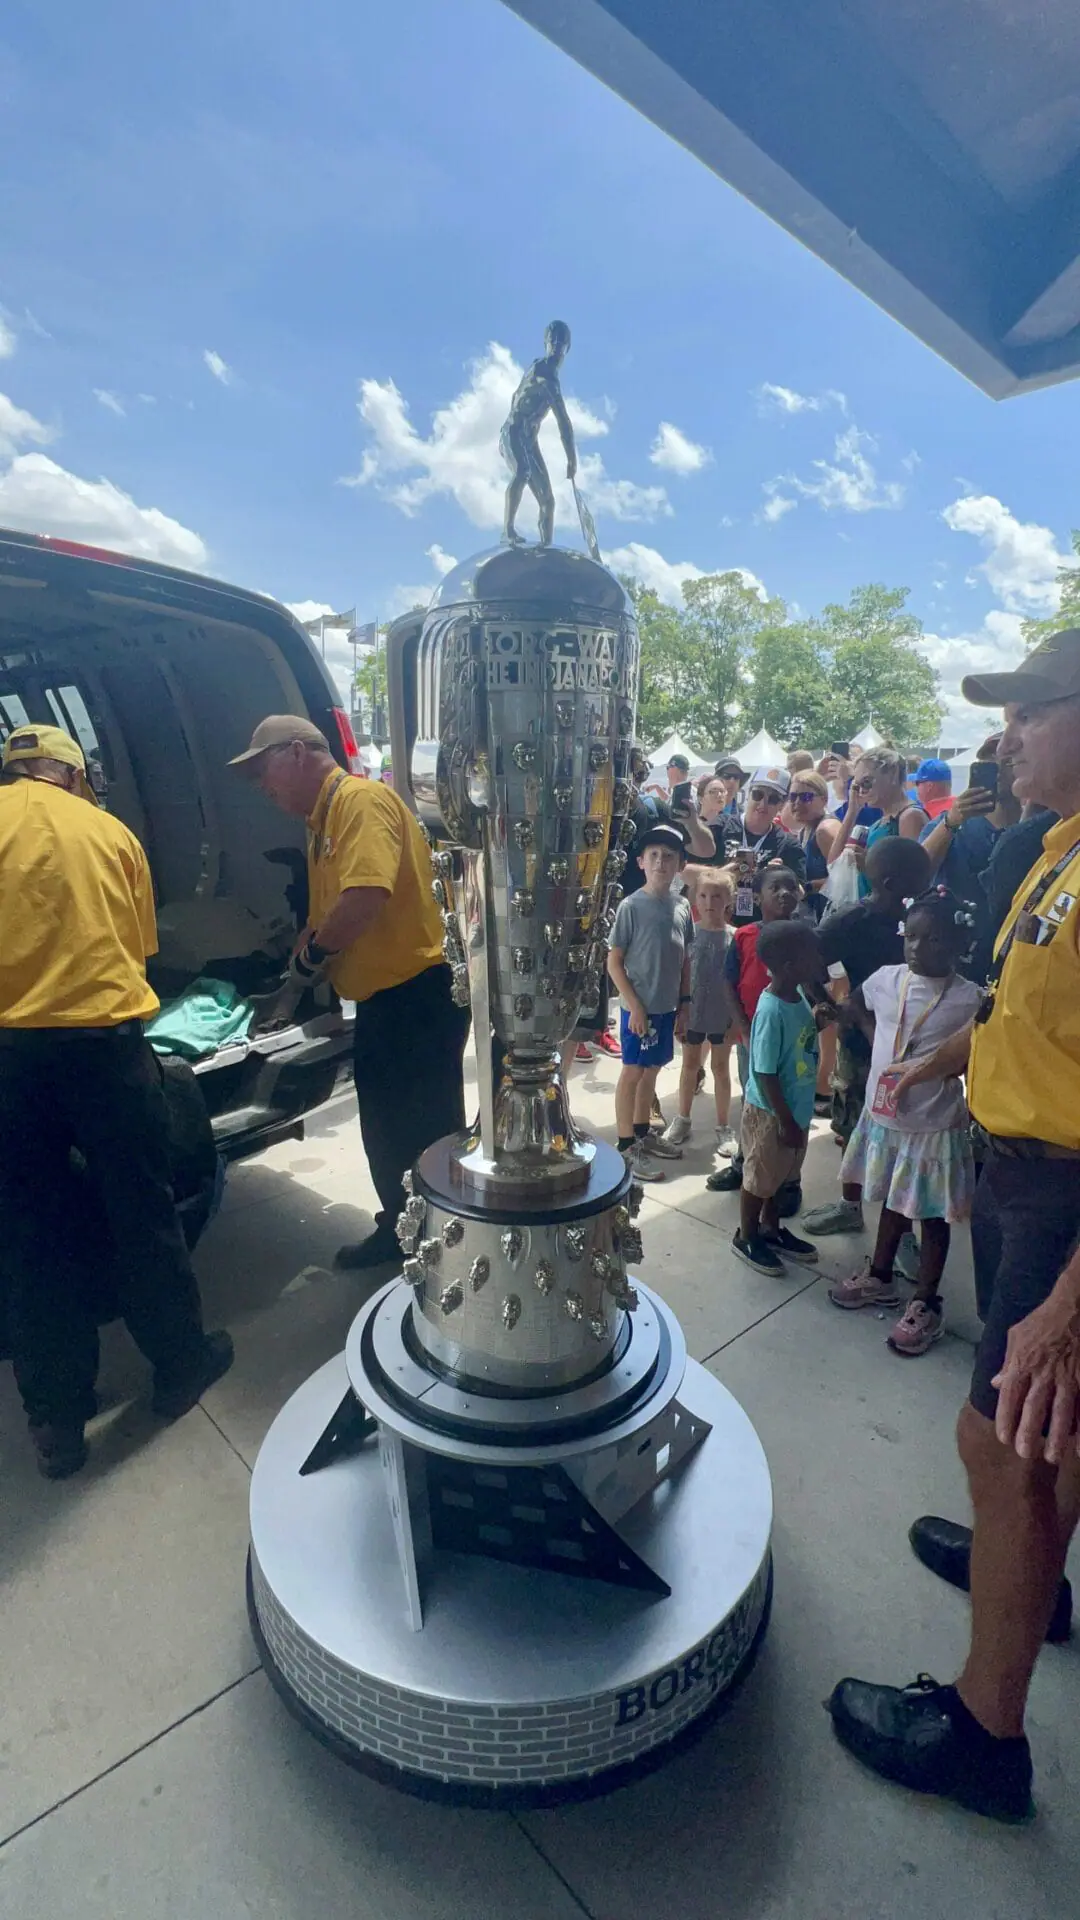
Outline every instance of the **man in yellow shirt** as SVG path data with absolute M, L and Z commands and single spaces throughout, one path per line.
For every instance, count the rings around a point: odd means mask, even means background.
M 1064 1640 L 1071 1629 L 1072 1595 L 1062 1571 L 1080 1511 L 1080 629 L 1069 628 L 1040 643 L 1014 672 L 968 677 L 961 688 L 973 704 L 1005 707 L 1006 726 L 997 753 L 1011 762 L 1014 792 L 1061 815 L 1044 837 L 1043 852 L 1020 886 L 997 939 L 989 995 L 977 1023 L 906 1073 L 902 1085 L 967 1071 L 969 1104 L 986 1154 L 971 1218 L 978 1303 L 984 1329 L 957 1435 L 974 1509 L 973 1531 L 932 1515 L 916 1520 L 909 1538 L 918 1557 L 940 1577 L 972 1593 L 972 1638 L 969 1658 L 953 1687 L 921 1679 L 903 1690 L 848 1678 L 835 1689 L 830 1705 L 838 1735 L 859 1758 L 887 1777 L 1010 1821 L 1030 1814 L 1032 1765 L 1023 1723 L 1031 1678 L 1043 1639 Z
M 43 1474 L 57 1479 L 79 1470 L 87 1456 L 83 1427 L 95 1410 L 98 1334 L 81 1275 L 90 1250 L 71 1243 L 63 1200 L 73 1148 L 82 1154 L 106 1214 L 116 1254 L 115 1278 L 123 1319 L 155 1371 L 153 1408 L 166 1418 L 178 1418 L 232 1362 L 228 1333 L 204 1334 L 197 1285 L 174 1208 L 162 1079 L 141 1024 L 159 1008 L 144 968 L 157 943 L 151 882 L 143 849 L 124 825 L 96 807 L 79 745 L 58 727 L 31 725 L 15 729 L 4 744 L 0 777 L 0 1243 L 14 1369 Z
M 465 1126 L 462 1059 L 469 1024 L 467 1011 L 453 1005 L 449 969 L 443 959 L 441 916 L 433 895 L 430 854 L 417 820 L 390 786 L 352 777 L 336 765 L 324 735 L 305 717 L 271 715 L 255 729 L 249 748 L 232 762 L 285 811 L 308 822 L 309 921 L 294 953 L 282 1007 L 293 1008 L 306 987 L 326 976 L 342 997 L 356 1001 L 354 1070 L 363 1143 L 380 1203 L 375 1232 L 364 1243 L 339 1250 L 338 1265 L 361 1270 L 399 1257 L 394 1225 L 405 1201 L 401 1177 L 427 1145 Z

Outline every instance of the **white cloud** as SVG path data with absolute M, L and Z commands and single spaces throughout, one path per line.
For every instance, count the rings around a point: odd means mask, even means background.
M 208 563 L 207 549 L 200 536 L 156 508 L 139 507 L 133 498 L 105 478 L 90 482 L 66 470 L 45 455 L 32 453 L 16 457 L 0 475 L 0 525 L 55 535 L 132 554 L 137 557 L 204 572 Z
M 818 478 L 806 481 L 791 473 L 765 484 L 764 490 L 770 502 L 779 497 L 788 497 L 780 494 L 782 488 L 792 489 L 804 498 L 815 499 L 823 510 L 860 513 L 880 509 L 899 509 L 904 501 L 906 491 L 900 482 L 880 480 L 869 455 L 877 450 L 875 439 L 852 424 L 835 437 L 833 461 L 818 459 L 812 463 Z M 769 518 L 767 506 L 763 514 Z
M 126 417 L 126 410 L 117 395 L 109 390 L 94 388 L 92 393 L 102 407 L 121 417 Z
M 233 379 L 232 370 L 220 354 L 211 349 L 205 349 L 202 356 L 204 363 L 214 378 L 224 385 L 229 385 Z
M 53 430 L 38 420 L 28 411 L 19 407 L 5 395 L 0 392 L 0 456 L 11 456 L 23 443 L 46 445 L 55 437 Z
M 657 550 L 638 542 L 630 542 L 622 547 L 602 553 L 605 564 L 616 573 L 631 576 L 656 593 L 661 600 L 677 606 L 683 606 L 682 586 L 684 582 L 701 578 L 707 572 L 733 571 L 740 574 L 745 585 L 753 589 L 762 601 L 768 598 L 764 585 L 756 575 L 744 568 L 719 566 L 706 569 L 688 561 L 670 563 Z
M 1021 635 L 1021 614 L 999 609 L 990 611 L 977 629 L 957 635 L 924 634 L 919 644 L 920 650 L 941 677 L 939 696 L 947 712 L 941 728 L 941 744 L 961 746 L 977 743 L 994 730 L 1001 718 L 995 711 L 971 706 L 960 693 L 960 684 L 965 674 L 1007 671 L 1016 665 L 1027 653 Z
M 843 414 L 847 413 L 847 398 L 841 391 L 830 389 L 818 395 L 804 395 L 785 386 L 772 383 L 764 383 L 756 390 L 760 409 L 763 413 L 789 416 L 809 412 L 817 413 L 835 405 Z
M 1010 611 L 1031 614 L 1047 614 L 1056 610 L 1060 596 L 1056 580 L 1058 568 L 1067 563 L 1067 556 L 1057 549 L 1052 531 L 1038 524 L 1021 522 L 995 496 L 970 494 L 955 501 L 943 510 L 943 520 L 953 530 L 979 538 L 988 554 L 978 570 Z
M 356 474 L 345 478 L 345 485 L 373 485 L 407 516 L 416 515 L 429 499 L 450 495 L 477 527 L 488 528 L 501 525 L 507 473 L 498 449 L 499 433 L 523 370 L 508 349 L 493 341 L 481 356 L 469 364 L 467 383 L 455 397 L 434 412 L 426 438 L 410 420 L 407 402 L 393 380 L 362 379 L 357 410 L 372 439 Z M 665 489 L 609 476 L 598 453 L 579 451 L 579 483 L 593 510 L 623 520 L 649 520 L 671 512 Z M 541 444 L 555 491 L 557 526 L 577 528 L 577 519 L 555 423 L 549 417 L 541 431 Z M 578 443 L 608 434 L 608 420 L 568 394 L 567 406 Z M 530 495 L 526 495 L 520 518 L 521 530 L 528 533 L 534 521 Z
M 47 340 L 51 340 L 53 336 L 36 317 L 29 308 L 25 308 L 23 316 L 24 323 L 37 337 Z
M 337 687 L 340 699 L 346 711 L 350 711 L 354 663 L 353 647 L 347 636 L 350 629 L 339 627 L 327 627 L 321 638 L 318 634 L 310 636 Z M 340 610 L 327 603 L 308 599 L 294 603 L 285 603 L 288 609 L 303 625 L 335 614 Z
M 152 394 L 144 392 L 140 392 L 137 396 L 138 401 L 143 404 L 151 405 L 156 404 L 156 396 Z
M 14 354 L 17 342 L 15 332 L 1 312 L 0 315 L 0 359 L 9 358 Z
M 700 471 L 712 461 L 712 454 L 708 448 L 691 440 L 669 421 L 661 421 L 649 455 L 651 463 L 659 468 L 684 476 Z
M 797 506 L 797 500 L 779 490 L 781 482 L 769 482 L 765 488 L 767 498 L 759 517 L 764 523 L 773 524 L 779 522 L 785 514 Z
M 288 609 L 301 624 L 306 624 L 325 616 L 329 618 L 338 611 L 328 603 L 308 599 L 297 603 L 284 603 Z
M 389 598 L 387 610 L 391 618 L 418 607 L 427 607 L 440 580 L 448 575 L 458 564 L 457 558 L 446 552 L 437 542 L 426 550 L 426 556 L 431 562 L 436 579 L 419 585 L 400 585 L 394 588 Z

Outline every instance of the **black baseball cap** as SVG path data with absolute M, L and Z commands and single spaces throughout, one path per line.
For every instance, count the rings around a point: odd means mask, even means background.
M 714 777 L 737 777 L 743 782 L 749 777 L 737 759 L 732 757 L 718 759 L 714 768 Z
M 642 853 L 650 845 L 662 846 L 677 851 L 681 857 L 685 858 L 687 845 L 686 838 L 678 826 L 672 823 L 662 821 L 651 825 L 641 837 L 638 844 L 638 854 Z
M 666 764 L 669 767 L 676 767 L 688 774 L 690 765 L 689 759 L 683 754 L 677 753 L 670 756 Z

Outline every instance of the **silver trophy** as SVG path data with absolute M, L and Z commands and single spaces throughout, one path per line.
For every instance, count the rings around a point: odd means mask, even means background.
M 672 1308 L 629 1274 L 643 1251 L 635 1217 L 642 1196 L 617 1150 L 574 1126 L 561 1077 L 558 1053 L 596 993 L 625 859 L 638 642 L 628 596 L 595 555 L 551 546 L 554 506 L 536 435 L 545 411 L 555 412 L 573 479 L 573 444 L 556 377 L 569 330 L 552 326 L 545 361 L 535 362 L 516 393 L 501 443 L 511 466 L 504 544 L 451 572 L 426 615 L 395 622 L 386 649 L 396 783 L 427 825 L 455 992 L 472 1006 L 480 1112 L 473 1131 L 426 1148 L 406 1179 L 408 1198 L 398 1224 L 404 1270 L 360 1307 L 341 1359 L 328 1363 L 282 1410 L 258 1458 L 252 1488 L 251 1614 L 261 1654 L 280 1691 L 338 1751 L 397 1776 L 519 1796 L 614 1782 L 635 1758 L 657 1752 L 728 1687 L 752 1656 L 768 1614 L 771 1505 L 767 1468 L 753 1429 L 716 1379 L 691 1360 Z M 541 509 L 541 545 L 525 546 L 512 525 L 526 485 Z M 401 1580 L 387 1575 L 390 1528 Z

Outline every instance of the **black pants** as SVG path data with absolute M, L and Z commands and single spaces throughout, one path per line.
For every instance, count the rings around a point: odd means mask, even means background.
M 109 1224 L 119 1308 L 136 1343 L 153 1366 L 167 1374 L 182 1372 L 201 1353 L 203 1334 L 198 1288 L 175 1210 L 170 1177 L 166 1112 L 160 1070 L 137 1022 L 119 1028 L 71 1031 L 0 1031 L 0 1268 L 7 1285 L 9 1334 L 16 1381 L 32 1423 L 80 1424 L 92 1415 L 98 1359 L 97 1317 L 84 1270 L 97 1251 L 81 1245 L 62 1197 L 69 1188 L 71 1148 L 81 1152 Z
M 440 1137 L 465 1127 L 462 1061 L 470 1014 L 452 1003 L 450 969 L 441 963 L 401 984 L 384 990 L 357 1005 L 355 1018 L 354 1071 L 363 1144 L 380 1204 L 376 1217 L 377 1229 L 391 1236 L 404 1202 L 402 1176 L 424 1149 Z

